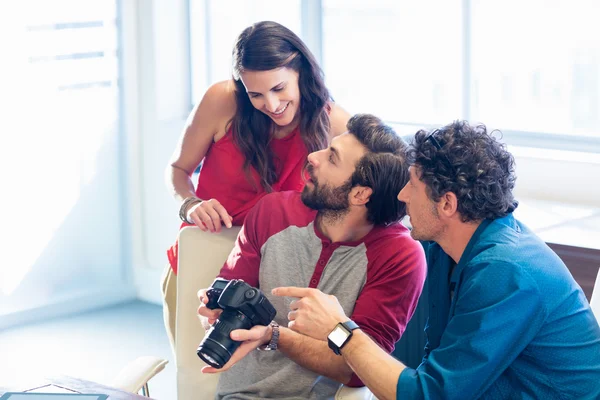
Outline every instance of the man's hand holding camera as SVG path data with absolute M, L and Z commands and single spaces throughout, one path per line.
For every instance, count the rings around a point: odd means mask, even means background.
M 222 372 L 227 370 L 254 349 L 271 341 L 272 333 L 272 326 L 267 326 L 275 316 L 275 309 L 259 290 L 248 285 L 240 280 L 228 281 L 217 277 L 211 288 L 199 290 L 198 295 L 200 302 L 198 310 L 199 317 L 207 333 L 198 349 L 198 356 L 211 366 L 202 367 L 202 373 L 215 373 Z
M 200 305 L 198 309 L 198 315 L 201 322 L 205 330 L 208 331 L 213 324 L 215 323 L 222 311 L 221 309 L 210 309 L 206 306 L 208 302 L 208 297 L 205 293 L 210 289 L 202 289 L 198 291 L 197 295 L 200 301 Z

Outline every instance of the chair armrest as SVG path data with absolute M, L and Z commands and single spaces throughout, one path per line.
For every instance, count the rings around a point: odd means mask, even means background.
M 372 393 L 367 387 L 350 387 L 343 384 L 337 391 L 335 396 L 335 400 L 376 400 L 375 396 Z
M 143 386 L 153 377 L 158 373 L 164 369 L 168 361 L 160 358 L 149 356 L 140 357 L 126 365 L 117 375 L 111 384 L 111 386 L 131 393 L 138 393 Z

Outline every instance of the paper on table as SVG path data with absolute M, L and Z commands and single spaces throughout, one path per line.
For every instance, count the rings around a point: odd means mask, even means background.
M 60 393 L 77 394 L 77 392 L 61 387 L 50 384 L 50 385 L 40 387 L 32 390 L 28 390 L 27 393 Z
M 1 400 L 107 400 L 107 395 L 91 394 L 80 394 L 72 392 L 70 393 L 47 393 L 37 392 L 11 393 L 5 393 L 0 399 Z

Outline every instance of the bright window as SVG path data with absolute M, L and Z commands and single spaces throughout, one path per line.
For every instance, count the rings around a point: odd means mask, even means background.
M 266 20 L 270 20 L 280 23 L 300 35 L 301 25 L 301 17 L 300 0 L 288 0 L 284 1 L 270 0 L 241 1 L 235 0 L 190 0 L 191 45 L 193 98 L 194 103 L 200 100 L 207 88 L 213 83 L 231 78 L 232 68 L 231 54 L 236 37 L 247 27 L 256 22 Z
M 351 113 L 371 112 L 398 126 L 415 127 L 442 125 L 459 118 L 482 123 L 505 132 L 507 142 L 520 145 L 594 152 L 600 151 L 600 36 L 597 32 L 597 18 L 600 13 L 600 2 L 596 0 L 536 0 L 526 1 L 510 0 L 499 2 L 480 0 L 370 0 L 297 0 L 292 2 L 191 0 L 192 30 L 192 72 L 195 102 L 211 82 L 229 78 L 231 71 L 231 50 L 235 36 L 250 23 L 271 18 L 299 32 L 312 26 L 309 33 L 321 43 L 320 60 L 326 76 L 326 82 L 335 100 Z M 311 12 L 304 12 L 311 5 Z
M 597 22 L 600 12 L 600 2 L 593 0 L 560 1 L 556 0 L 509 0 L 498 2 L 476 0 L 472 2 L 471 30 L 472 90 L 471 117 L 495 126 L 513 130 L 600 137 L 600 38 Z
M 381 0 L 373 1 L 323 0 L 323 65 L 328 86 L 335 100 L 352 113 L 367 112 L 373 113 L 390 122 L 441 124 L 461 115 L 463 86 L 462 81 L 461 2 L 457 0 L 434 1 Z
M 62 286 L 82 275 L 84 284 L 94 284 L 94 259 L 79 241 L 80 236 L 73 235 L 68 251 L 63 250 L 64 243 L 57 240 L 69 226 L 69 220 L 85 206 L 89 208 L 77 227 L 84 227 L 97 216 L 111 213 L 116 207 L 112 203 L 118 182 L 116 174 L 110 174 L 116 158 L 111 149 L 118 133 L 119 93 L 117 83 L 118 71 L 116 9 L 116 1 L 62 0 L 58 1 L 28 0 L 0 4 L 0 36 L 10 39 L 9 47 L 3 49 L 0 100 L 2 112 L 0 119 L 0 160 L 3 185 L 8 191 L 0 211 L 0 237 L 5 247 L 5 260 L 0 266 L 0 313 L 13 309 L 32 307 L 34 302 L 43 304 L 54 296 L 65 296 L 68 291 Z M 92 228 L 98 235 L 118 233 L 118 224 Z M 105 270 L 119 273 L 118 264 L 104 266 Z M 98 194 L 89 201 L 89 192 L 93 187 L 98 188 Z M 105 207 L 96 209 L 94 198 Z M 72 285 L 69 290 L 78 290 L 78 285 Z M 106 245 L 101 241 L 98 248 Z M 60 275 L 54 269 L 61 269 Z

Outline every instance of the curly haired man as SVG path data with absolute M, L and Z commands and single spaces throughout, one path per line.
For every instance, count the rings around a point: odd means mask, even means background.
M 423 242 L 427 257 L 429 288 L 429 318 L 426 330 L 428 340 L 423 361 L 417 369 L 408 368 L 383 352 L 359 328 L 346 335 L 337 326 L 351 321 L 338 306 L 336 297 L 326 295 L 314 289 L 277 288 L 275 294 L 304 298 L 291 304 L 290 325 L 292 329 L 321 340 L 335 340 L 344 359 L 368 387 L 381 399 L 600 399 L 600 329 L 582 291 L 558 256 L 512 214 L 517 205 L 512 192 L 515 183 L 514 158 L 483 125 L 472 126 L 461 120 L 440 129 L 417 132 L 412 145 L 412 161 L 409 181 L 399 194 L 398 199 L 406 204 L 412 227 L 411 236 Z

